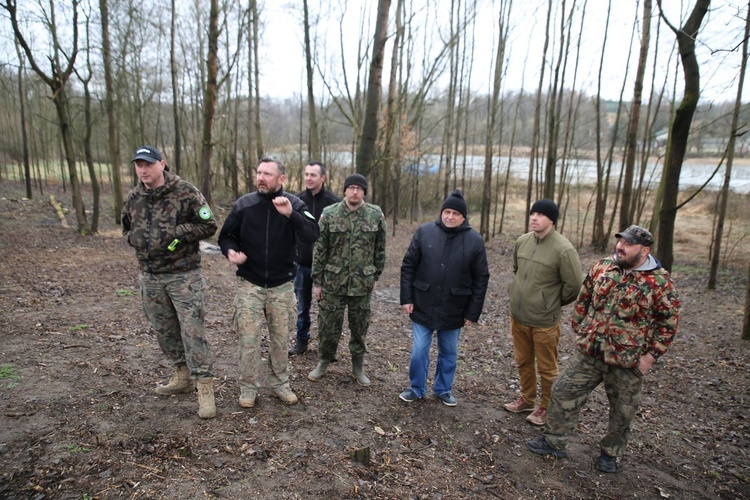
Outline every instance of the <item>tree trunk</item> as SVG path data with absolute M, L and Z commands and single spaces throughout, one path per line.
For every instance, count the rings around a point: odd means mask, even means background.
M 677 109 L 670 130 L 668 152 L 663 173 L 664 191 L 660 212 L 657 242 L 657 256 L 667 270 L 671 271 L 674 260 L 673 247 L 677 200 L 679 192 L 679 179 L 684 158 L 691 124 L 700 95 L 700 71 L 695 52 L 695 41 L 700 27 L 710 5 L 710 0 L 697 0 L 693 10 L 683 26 L 679 28 L 672 26 L 664 16 L 661 7 L 661 0 L 657 0 L 661 16 L 672 30 L 677 38 L 682 65 L 685 84 L 683 99 Z
M 387 29 L 390 0 L 379 0 L 373 46 L 373 53 L 369 72 L 364 123 L 356 157 L 356 171 L 366 176 L 370 175 L 375 158 L 375 149 L 378 133 L 378 119 L 381 94 L 381 86 L 385 44 L 387 40 Z
M 310 38 L 310 31 L 308 1 L 303 0 L 304 20 L 304 33 L 305 49 L 307 89 L 309 128 L 309 151 L 310 159 L 319 161 L 320 155 L 319 135 L 316 114 L 316 107 L 313 86 L 312 49 Z
M 180 126 L 180 106 L 179 91 L 178 70 L 176 52 L 176 43 L 175 36 L 177 31 L 175 26 L 177 14 L 175 0 L 171 0 L 170 41 L 170 72 L 172 88 L 172 113 L 174 133 L 174 144 L 173 161 L 174 171 L 178 174 L 181 170 L 181 164 L 182 160 L 181 156 L 182 144 L 182 140 Z
M 119 137 L 120 133 L 119 120 L 115 108 L 115 91 L 109 32 L 109 12 L 107 0 L 99 0 L 101 20 L 102 48 L 102 56 L 104 69 L 105 89 L 105 103 L 108 125 L 108 155 L 112 173 L 113 207 L 115 222 L 118 226 L 121 222 L 121 210 L 123 203 Z
M 201 160 L 202 184 L 201 190 L 208 204 L 212 204 L 211 182 L 213 174 L 211 163 L 213 150 L 212 131 L 217 99 L 218 61 L 218 40 L 220 32 L 218 25 L 219 9 L 218 0 L 211 0 L 208 39 L 207 70 L 207 78 L 205 84 L 205 90 L 203 106 L 203 126 Z
M 638 146 L 638 134 L 644 77 L 650 41 L 650 23 L 652 12 L 652 0 L 644 0 L 643 6 L 642 31 L 640 50 L 630 114 L 625 147 L 625 168 L 619 218 L 619 228 L 625 228 L 634 222 L 631 217 L 632 212 L 632 201 L 633 184 L 636 154 Z
M 21 125 L 22 153 L 23 170 L 25 179 L 26 197 L 31 200 L 33 196 L 31 182 L 31 173 L 29 157 L 28 136 L 28 127 L 26 121 L 26 115 L 25 104 L 26 100 L 23 76 L 24 70 L 24 61 L 23 54 L 17 40 L 14 40 L 17 54 L 19 60 L 18 77 L 17 75 L 19 98 L 20 115 Z
M 740 112 L 742 107 L 742 96 L 747 66 L 748 52 L 748 39 L 750 35 L 750 2 L 749 2 L 742 47 L 742 55 L 737 93 L 731 123 L 729 140 L 727 148 L 727 160 L 723 185 L 719 195 L 720 200 L 718 217 L 712 246 L 710 271 L 708 285 L 708 289 L 715 289 L 720 261 L 720 255 L 729 194 L 729 185 L 731 179 Z

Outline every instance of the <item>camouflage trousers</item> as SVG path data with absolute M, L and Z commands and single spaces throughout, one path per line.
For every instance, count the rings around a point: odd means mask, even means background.
M 212 367 L 213 363 L 212 351 L 205 335 L 205 285 L 200 268 L 186 272 L 157 274 L 141 272 L 139 280 L 143 309 L 156 335 L 160 348 L 172 366 L 187 365 L 193 378 L 213 377 Z
M 349 296 L 328 294 L 324 292 L 323 299 L 319 302 L 318 329 L 318 359 L 324 361 L 336 361 L 336 356 L 339 340 L 342 334 L 344 314 L 348 307 L 348 322 L 351 333 L 349 344 L 349 348 L 352 358 L 365 356 L 366 348 L 366 337 L 369 326 L 371 314 L 371 294 L 360 296 Z
M 579 415 L 590 393 L 603 382 L 609 402 L 609 421 L 608 432 L 600 442 L 600 449 L 609 455 L 617 457 L 622 455 L 631 435 L 630 431 L 631 423 L 639 408 L 641 399 L 643 376 L 638 367 L 624 368 L 611 365 L 577 352 L 553 385 L 551 403 L 548 410 L 544 436 L 550 445 L 561 450 L 565 448 L 578 423 Z
M 268 363 L 269 371 L 268 380 L 269 386 L 275 390 L 289 385 L 288 366 L 288 346 L 290 335 L 296 324 L 296 301 L 292 281 L 273 288 L 259 287 L 238 276 L 238 285 L 234 305 L 234 326 L 239 338 L 239 384 L 242 391 L 256 393 L 260 385 L 258 380 L 261 360 L 261 333 L 264 320 L 267 324 L 269 335 L 269 346 Z

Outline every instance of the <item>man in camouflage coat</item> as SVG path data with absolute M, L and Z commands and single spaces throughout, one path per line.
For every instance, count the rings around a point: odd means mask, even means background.
M 617 456 L 622 455 L 630 436 L 631 423 L 640 405 L 643 378 L 657 359 L 666 353 L 678 329 L 680 299 L 668 272 L 649 251 L 654 241 L 650 232 L 640 226 L 633 225 L 616 235 L 617 241 L 615 253 L 593 265 L 584 281 L 576 303 L 572 321 L 578 352 L 554 384 L 544 435 L 527 442 L 527 447 L 534 453 L 560 458 L 567 456 L 566 446 L 578 423 L 578 416 L 590 393 L 603 381 L 610 405 L 608 434 L 600 441 L 601 452 L 596 467 L 601 472 L 617 472 Z
M 319 381 L 325 373 L 330 362 L 335 362 L 339 339 L 342 333 L 344 313 L 348 307 L 348 320 L 351 333 L 349 348 L 352 358 L 352 375 L 361 386 L 369 386 L 371 382 L 364 372 L 364 355 L 366 351 L 366 339 L 371 313 L 371 294 L 385 264 L 386 222 L 380 207 L 363 202 L 368 190 L 368 181 L 363 175 L 355 173 L 347 177 L 344 184 L 344 200 L 324 209 L 319 222 L 320 236 L 315 245 L 312 270 L 313 294 L 319 302 L 318 331 L 318 365 L 307 377 L 313 381 Z
M 200 418 L 213 418 L 216 413 L 213 391 L 212 351 L 205 337 L 205 287 L 200 267 L 201 257 L 198 242 L 213 235 L 217 229 L 217 224 L 205 199 L 198 189 L 169 170 L 159 150 L 150 146 L 142 146 L 135 151 L 133 161 L 140 183 L 127 195 L 122 212 L 123 233 L 129 244 L 135 248 L 140 267 L 140 286 L 144 311 L 154 330 L 161 349 L 173 367 L 173 376 L 167 384 L 156 386 L 157 394 L 168 395 L 195 391 L 197 381 Z

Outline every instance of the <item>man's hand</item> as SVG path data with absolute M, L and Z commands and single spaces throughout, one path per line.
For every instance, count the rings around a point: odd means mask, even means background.
M 402 307 L 403 311 L 410 315 L 413 313 L 414 304 L 403 304 Z
M 474 322 L 468 319 L 465 319 L 464 324 L 465 327 L 471 326 L 475 324 Z
M 646 353 L 646 354 L 640 357 L 639 362 L 638 368 L 641 372 L 644 375 L 649 371 L 655 360 L 654 356 L 650 353 Z
M 278 196 L 273 198 L 272 202 L 279 213 L 287 218 L 291 216 L 292 212 L 292 206 L 290 200 L 284 196 Z
M 317 301 L 323 300 L 322 299 L 323 295 L 321 286 L 314 286 L 313 289 L 313 294 Z
M 244 264 L 247 260 L 247 256 L 242 251 L 238 252 L 234 250 L 230 249 L 227 253 L 227 258 L 231 263 L 236 265 L 240 265 Z

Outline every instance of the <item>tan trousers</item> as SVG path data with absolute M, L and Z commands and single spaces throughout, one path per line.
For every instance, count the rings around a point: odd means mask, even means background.
M 541 388 L 541 398 L 540 407 L 548 408 L 551 397 L 551 390 L 553 383 L 559 372 L 558 367 L 558 354 L 557 350 L 561 329 L 560 323 L 551 327 L 536 327 L 528 326 L 518 323 L 511 314 L 510 322 L 515 356 L 518 367 L 522 395 L 527 402 L 536 403 L 537 391 L 537 379 L 536 375 L 538 370 Z

